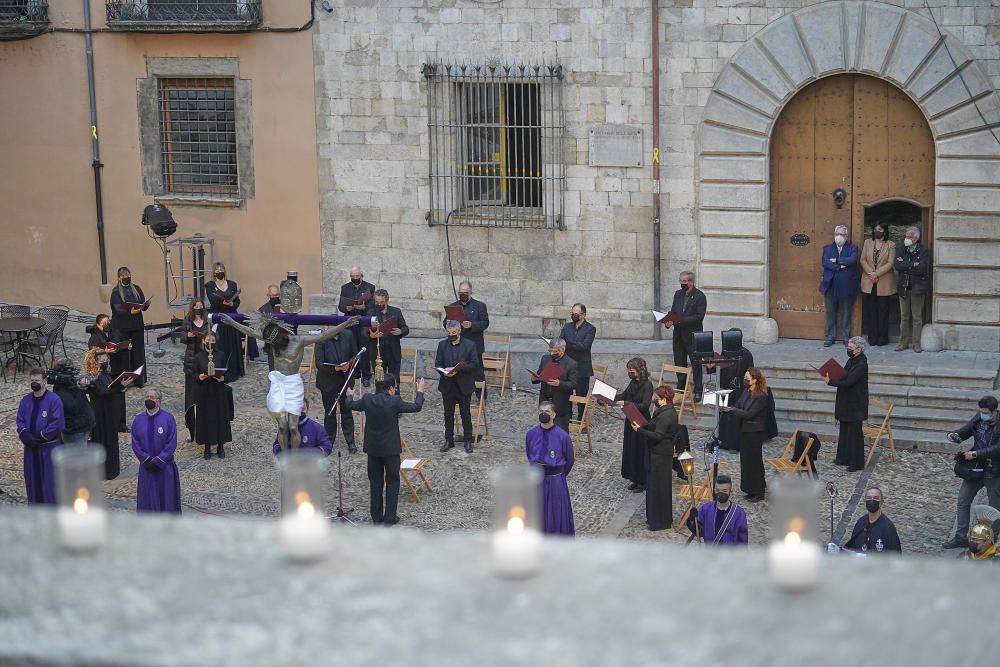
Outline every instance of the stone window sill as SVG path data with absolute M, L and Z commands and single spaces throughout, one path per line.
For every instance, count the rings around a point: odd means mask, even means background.
M 198 206 L 207 207 L 238 208 L 242 207 L 244 201 L 242 197 L 234 196 L 190 195 L 163 195 L 154 197 L 155 203 L 171 206 Z

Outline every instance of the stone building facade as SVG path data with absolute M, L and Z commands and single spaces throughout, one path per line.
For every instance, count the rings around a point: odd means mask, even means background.
M 312 303 L 331 305 L 352 264 L 361 264 L 368 279 L 387 288 L 416 331 L 438 332 L 442 305 L 453 300 L 452 281 L 468 278 L 491 309 L 494 331 L 527 335 L 551 332 L 577 301 L 586 303 L 601 337 L 646 338 L 655 332 L 649 309 L 668 305 L 680 270 L 693 269 L 709 301 L 708 329 L 737 325 L 762 338 L 778 319 L 773 292 L 779 283 L 799 281 L 814 293 L 817 276 L 780 269 L 787 246 L 771 182 L 780 151 L 771 144 L 774 131 L 791 100 L 818 81 L 842 76 L 880 84 L 891 98 L 883 125 L 892 126 L 897 105 L 915 105 L 920 117 L 899 132 L 929 132 L 924 156 L 932 182 L 922 194 L 880 190 L 863 202 L 862 187 L 845 176 L 847 209 L 836 211 L 820 175 L 806 188 L 818 203 L 805 215 L 816 228 L 851 215 L 859 244 L 867 209 L 889 200 L 905 202 L 921 215 L 936 260 L 928 315 L 947 348 L 1000 350 L 1000 197 L 1000 101 L 1000 8 L 989 0 L 927 0 L 893 2 L 780 0 L 686 0 L 659 2 L 659 146 L 653 146 L 652 9 L 648 0 L 338 1 L 314 32 L 323 277 L 322 293 Z M 491 65 L 542 63 L 561 66 L 562 145 L 557 166 L 565 180 L 558 223 L 545 229 L 430 225 L 433 98 L 425 65 Z M 634 166 L 592 166 L 591 132 L 611 124 L 641 132 L 642 149 Z M 858 142 L 872 122 L 861 111 L 853 120 L 854 174 L 884 161 L 884 172 L 920 159 L 894 155 L 893 129 L 884 130 L 886 158 L 871 157 L 871 143 Z M 660 304 L 654 303 L 654 196 L 660 199 Z M 825 239 L 798 233 L 818 259 Z M 661 164 L 659 183 L 651 178 L 654 158 Z M 827 123 L 816 120 L 812 132 L 826 131 Z M 854 91 L 855 110 L 867 99 Z

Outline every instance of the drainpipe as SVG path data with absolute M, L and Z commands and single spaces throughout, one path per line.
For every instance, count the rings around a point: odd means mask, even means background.
M 92 166 L 94 174 L 95 199 L 101 280 L 101 284 L 108 284 L 108 278 L 102 192 L 101 169 L 103 165 L 100 160 L 100 148 L 98 130 L 92 35 L 90 0 L 82 0 L 83 7 L 88 84 L 92 145 Z
M 660 77 L 659 48 L 659 0 L 652 0 L 651 23 L 652 94 L 652 144 L 653 148 L 652 165 L 652 197 L 653 217 L 652 221 L 653 239 L 653 293 L 654 309 L 662 311 L 661 274 L 661 206 L 660 183 L 660 151 L 659 147 L 660 131 Z M 662 339 L 663 327 L 657 324 L 655 328 L 655 339 Z

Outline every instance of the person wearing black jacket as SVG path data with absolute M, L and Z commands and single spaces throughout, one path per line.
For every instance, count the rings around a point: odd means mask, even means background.
M 380 350 L 383 367 L 385 371 L 399 377 L 402 357 L 401 348 L 401 338 L 409 335 L 409 329 L 400 309 L 389 305 L 389 295 L 386 289 L 378 289 L 375 293 L 373 306 L 366 312 L 371 318 L 371 328 L 365 331 L 368 337 L 367 352 L 368 361 L 364 363 L 369 371 L 373 370 Z M 379 327 L 393 318 L 396 320 L 394 327 L 386 333 L 379 332 Z
M 462 336 L 476 345 L 479 357 L 479 372 L 476 378 L 477 381 L 485 381 L 485 370 L 483 364 L 483 355 L 485 351 L 484 331 L 489 327 L 489 316 L 486 304 L 472 298 L 472 285 L 468 280 L 464 280 L 459 284 L 458 291 L 459 300 L 448 305 L 462 308 L 464 312 L 464 318 L 460 323 L 462 330 Z M 475 393 L 479 394 L 478 388 Z
M 80 383 L 79 370 L 70 359 L 60 359 L 49 372 L 48 377 L 53 386 L 53 392 L 62 401 L 65 424 L 61 436 L 63 444 L 69 445 L 86 443 L 95 423 L 93 411 Z
M 963 548 L 968 546 L 968 535 L 970 523 L 970 507 L 981 488 L 985 486 L 989 505 L 1000 511 L 1000 433 L 998 407 L 998 400 L 993 396 L 985 396 L 978 401 L 978 412 L 960 429 L 948 434 L 948 440 L 956 444 L 973 437 L 972 449 L 956 454 L 956 459 L 979 462 L 984 471 L 981 479 L 963 479 L 958 496 L 957 524 L 955 535 L 942 546 L 946 548 Z
M 115 376 L 111 372 L 111 363 L 108 353 L 102 350 L 94 354 L 99 371 L 90 384 L 89 391 L 91 406 L 94 412 L 95 424 L 91 439 L 105 448 L 105 479 L 116 479 L 120 473 L 119 425 L 124 419 L 124 395 L 126 390 L 132 383 L 132 378 L 126 378 L 117 386 L 112 386 Z
M 680 273 L 680 289 L 675 292 L 668 315 L 675 315 L 681 318 L 677 324 L 665 323 L 666 328 L 673 328 L 672 344 L 675 366 L 690 367 L 694 390 L 693 400 L 698 401 L 702 399 L 703 384 L 702 379 L 702 368 L 694 356 L 694 333 L 703 331 L 703 322 L 707 308 L 706 295 L 695 287 L 695 273 L 688 271 Z M 677 374 L 677 388 L 682 391 L 686 386 L 686 377 L 682 374 Z
M 111 294 L 110 305 L 112 314 L 111 328 L 122 333 L 124 338 L 131 341 L 127 370 L 132 371 L 142 366 L 141 380 L 134 385 L 141 388 L 147 379 L 145 351 L 144 319 L 142 313 L 148 309 L 150 304 L 145 303 L 146 298 L 141 288 L 132 282 L 130 269 L 123 266 L 117 270 L 118 284 Z
M 205 336 L 211 332 L 211 323 L 208 318 L 202 299 L 193 299 L 189 305 L 188 311 L 182 323 L 183 341 L 186 347 L 183 359 L 183 368 L 185 379 L 184 405 L 185 409 L 185 424 L 189 433 L 189 441 L 193 442 L 195 438 L 195 396 L 198 383 L 197 377 L 198 373 L 195 361 L 197 355 L 202 349 L 202 342 Z
M 589 393 L 590 379 L 593 375 L 591 350 L 596 334 L 596 327 L 586 320 L 587 307 L 581 303 L 574 303 L 571 312 L 571 321 L 565 324 L 561 333 L 561 338 L 566 341 L 566 354 L 576 362 L 578 376 L 574 394 L 584 397 Z M 585 406 L 581 404 L 577 406 L 577 419 L 581 420 Z
M 666 529 L 672 527 L 672 483 L 671 476 L 674 448 L 674 438 L 678 425 L 678 416 L 673 404 L 674 390 L 668 385 L 659 385 L 654 392 L 655 409 L 649 422 L 646 427 L 639 427 L 638 422 L 632 422 L 630 426 L 639 434 L 645 438 L 647 446 L 646 463 L 646 521 L 648 529 L 654 531 Z
M 748 502 L 756 502 L 764 499 L 766 487 L 762 450 L 766 435 L 766 416 L 768 404 L 768 394 L 766 381 L 759 368 L 750 368 L 743 377 L 747 388 L 733 406 L 720 408 L 721 411 L 733 414 L 740 418 L 740 453 L 741 487 Z
M 914 353 L 922 353 L 921 338 L 923 322 L 923 311 L 926 297 L 930 290 L 930 281 L 932 262 L 931 251 L 920 242 L 920 229 L 914 225 L 906 229 L 904 243 L 897 250 L 893 267 L 898 272 L 897 286 L 900 308 L 900 338 L 895 350 L 901 351 L 912 345 Z
M 112 328 L 111 319 L 107 314 L 98 314 L 94 326 L 86 328 L 90 336 L 88 343 L 88 349 L 99 349 L 107 352 L 110 345 L 129 340 L 124 334 Z M 128 348 L 113 352 L 108 352 L 110 361 L 110 367 L 109 371 L 113 379 L 119 377 L 123 372 L 135 370 L 130 366 L 131 358 L 131 340 Z M 120 405 L 116 413 L 119 417 L 118 432 L 127 432 L 125 390 L 116 393 L 115 399 Z
M 570 398 L 577 385 L 578 371 L 576 362 L 566 354 L 566 342 L 561 338 L 552 338 L 549 344 L 549 353 L 541 357 L 538 370 L 539 375 L 551 362 L 557 365 L 564 371 L 561 377 L 543 382 L 538 379 L 532 378 L 532 384 L 542 384 L 539 393 L 539 404 L 547 401 L 554 404 L 556 412 L 556 424 L 568 432 L 570 420 L 572 416 L 572 405 Z
M 621 472 L 622 477 L 630 482 L 628 490 L 637 493 L 645 490 L 647 481 L 645 464 L 647 445 L 642 435 L 626 423 L 624 427 Z M 633 404 L 648 421 L 650 417 L 650 405 L 653 399 L 654 388 L 650 378 L 645 360 L 635 356 L 626 363 L 630 380 L 627 386 L 616 394 L 615 405 L 623 406 L 627 403 Z
M 315 346 L 316 386 L 320 391 L 323 399 L 324 416 L 323 425 L 332 443 L 336 441 L 337 429 L 337 412 L 334 408 L 335 401 L 346 383 L 349 389 L 353 389 L 356 380 L 360 375 L 360 362 L 349 379 L 348 372 L 352 359 L 358 352 L 356 340 L 350 331 L 346 331 Z M 356 453 L 353 412 L 345 407 L 347 391 L 340 398 L 340 424 L 349 453 Z
M 346 316 L 359 316 L 367 314 L 372 307 L 375 288 L 373 284 L 364 280 L 361 268 L 357 266 L 352 266 L 349 272 L 350 281 L 341 286 L 340 295 L 339 310 Z M 356 341 L 358 348 L 364 347 L 369 343 L 366 333 L 360 324 L 351 329 Z M 373 360 L 362 364 L 363 387 L 370 387 Z M 355 305 L 349 305 L 348 300 L 363 300 L 363 304 Z
M 825 383 L 837 388 L 835 407 L 835 417 L 840 423 L 837 451 L 834 464 L 847 466 L 848 472 L 855 472 L 864 469 L 864 447 L 863 422 L 868 416 L 869 395 L 868 386 L 868 368 L 867 359 L 864 353 L 866 342 L 863 336 L 855 336 L 848 340 L 847 351 L 850 358 L 844 367 L 847 375 L 837 381 L 826 375 L 822 376 Z
M 213 280 L 207 281 L 204 287 L 210 313 L 236 314 L 241 304 L 239 288 L 237 282 L 227 277 L 226 266 L 221 262 L 214 262 L 213 267 Z M 245 336 L 233 327 L 222 327 L 217 330 L 217 349 L 222 355 L 225 372 L 225 381 L 230 384 L 245 375 L 243 347 Z
M 268 300 L 258 308 L 258 312 L 270 314 L 274 313 L 281 312 L 281 303 L 279 286 L 275 284 L 268 285 L 266 293 Z M 264 351 L 267 356 L 269 371 L 274 371 L 274 353 L 270 343 L 265 342 L 263 346 Z M 357 342 L 358 335 L 352 333 Z M 256 340 L 252 338 L 248 340 Z
M 204 446 L 203 458 L 207 460 L 212 458 L 211 446 L 215 445 L 218 458 L 225 458 L 226 454 L 224 445 L 232 441 L 231 422 L 234 416 L 231 390 L 225 380 L 226 372 L 220 377 L 216 374 L 218 369 L 224 368 L 225 353 L 217 347 L 215 336 L 210 333 L 204 337 L 202 348 L 194 357 L 196 383 L 194 392 L 195 410 L 195 440 Z
M 440 450 L 446 452 L 454 447 L 454 414 L 456 404 L 460 413 L 465 441 L 464 448 L 467 453 L 473 453 L 472 437 L 473 433 L 471 414 L 471 396 L 475 389 L 479 356 L 474 343 L 461 336 L 461 324 L 450 319 L 446 324 L 447 338 L 438 343 L 435 359 L 435 369 L 452 369 L 461 362 L 465 364 L 462 368 L 446 373 L 439 371 L 440 377 L 438 387 L 442 395 L 445 427 L 445 441 Z
M 364 412 L 366 418 L 362 450 L 368 455 L 368 476 L 370 484 L 370 514 L 373 523 L 391 525 L 398 523 L 397 507 L 400 482 L 401 437 L 399 430 L 399 414 L 419 412 L 423 407 L 425 383 L 422 377 L 417 381 L 415 402 L 411 403 L 405 402 L 398 394 L 396 377 L 390 373 L 385 375 L 384 380 L 376 382 L 376 393 L 362 395 L 360 386 L 355 384 L 355 395 L 345 401 L 346 410 L 356 410 Z M 383 487 L 386 491 L 383 505 Z

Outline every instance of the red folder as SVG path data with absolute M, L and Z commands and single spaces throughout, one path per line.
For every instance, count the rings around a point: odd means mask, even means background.
M 466 367 L 467 363 L 465 361 L 461 361 L 454 366 L 447 368 L 440 368 L 436 367 L 435 369 L 443 375 L 447 376 L 460 371 Z
M 846 377 L 847 372 L 835 359 L 831 358 L 821 366 L 818 371 L 821 376 L 826 375 L 833 381 L 839 381 Z
M 461 306 L 445 306 L 445 320 L 453 320 L 460 323 L 467 320 L 464 310 Z
M 394 316 L 386 320 L 377 327 L 378 331 L 385 335 L 390 333 L 392 329 L 397 328 L 397 318 Z
M 133 371 L 126 371 L 121 374 L 109 385 L 109 389 L 112 389 L 120 387 L 125 379 L 131 377 L 135 381 L 140 381 L 144 365 L 142 365 Z
M 529 369 L 528 371 L 532 378 L 544 382 L 555 379 L 561 378 L 564 374 L 564 369 L 554 362 L 551 362 L 542 369 L 540 373 L 535 373 Z
M 648 425 L 648 421 L 645 417 L 634 404 L 626 402 L 622 408 L 622 410 L 628 423 L 634 422 L 638 423 L 640 427 L 644 427 Z
M 371 297 L 371 292 L 366 290 L 359 298 L 355 299 L 345 296 L 341 297 L 341 303 L 344 307 L 363 306 Z
M 145 301 L 141 303 L 125 302 L 124 305 L 127 308 L 132 309 L 139 308 L 143 308 L 149 305 L 153 297 L 151 297 Z
M 127 350 L 132 341 L 122 341 L 116 343 L 112 342 L 106 343 L 103 348 L 106 352 L 111 354 L 116 353 L 123 350 Z

